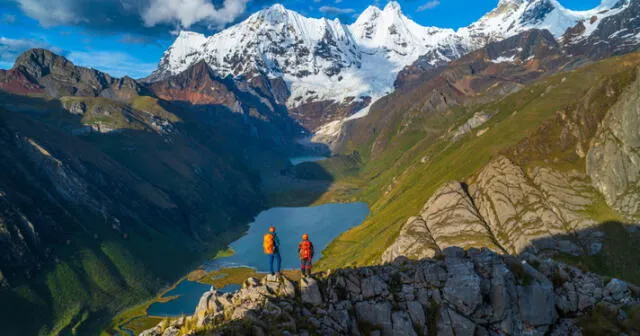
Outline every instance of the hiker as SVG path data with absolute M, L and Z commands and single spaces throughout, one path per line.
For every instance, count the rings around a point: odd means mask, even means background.
M 298 252 L 301 262 L 301 270 L 302 276 L 311 276 L 312 258 L 313 260 L 314 250 L 313 245 L 309 239 L 308 234 L 302 234 L 302 243 L 301 241 L 298 248 Z
M 269 256 L 270 272 L 271 275 L 280 274 L 281 258 L 279 248 L 280 244 L 279 239 L 275 231 L 275 227 L 271 226 L 269 229 L 269 233 L 266 233 L 263 238 L 263 243 L 264 253 Z M 274 260 L 276 265 L 274 271 Z

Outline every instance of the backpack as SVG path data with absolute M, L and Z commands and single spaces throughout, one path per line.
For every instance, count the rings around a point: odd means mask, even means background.
M 310 241 L 302 241 L 299 246 L 299 255 L 301 259 L 311 259 L 312 257 L 312 245 Z
M 275 245 L 274 238 L 273 234 L 269 233 L 268 233 L 264 235 L 263 240 L 263 245 L 264 253 L 267 254 L 273 254 L 275 249 Z

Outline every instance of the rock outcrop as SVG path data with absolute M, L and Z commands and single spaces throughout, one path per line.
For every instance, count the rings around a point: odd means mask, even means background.
M 420 216 L 410 218 L 397 239 L 383 254 L 383 261 L 391 261 L 400 256 L 404 256 L 415 259 L 419 259 L 427 257 L 433 257 L 436 253 L 449 246 L 474 247 L 488 246 L 494 249 L 498 248 L 493 242 L 485 223 L 462 184 L 452 181 L 439 188 L 425 205 Z M 474 236 L 478 239 L 467 239 Z
M 640 127 L 640 81 L 635 81 L 621 96 L 618 101 L 609 112 L 601 124 L 597 133 L 591 144 L 587 157 L 587 171 L 595 186 L 604 196 L 607 203 L 612 207 L 628 217 L 636 219 L 640 218 L 640 132 L 637 131 Z
M 580 334 L 582 318 L 596 307 L 603 308 L 622 319 L 611 323 L 620 323 L 629 318 L 624 311 L 640 306 L 640 301 L 632 292 L 629 284 L 617 279 L 607 281 L 574 267 L 526 254 L 521 259 L 483 249 L 472 248 L 466 251 L 455 246 L 444 250 L 442 260 L 425 259 L 420 261 L 398 260 L 391 264 L 355 269 L 344 269 L 313 279 L 303 279 L 298 286 L 285 278 L 248 279 L 240 291 L 224 294 L 213 290 L 204 294 L 193 316 L 162 324 L 141 334 L 147 336 L 160 336 L 196 322 L 197 327 L 187 333 L 202 335 L 311 335 L 547 335 Z
M 578 172 L 563 173 L 546 167 L 539 167 L 525 171 L 506 157 L 501 156 L 489 163 L 465 190 L 466 185 L 455 181 L 447 183 L 437 190 L 427 202 L 420 216 L 410 218 L 395 241 L 382 255 L 382 260 L 389 262 L 400 256 L 415 258 L 431 257 L 448 246 L 475 247 L 486 247 L 514 254 L 520 253 L 528 249 L 534 252 L 559 251 L 575 255 L 598 253 L 600 233 L 585 230 L 596 225 L 584 212 L 592 203 L 595 192 L 589 183 L 588 177 Z M 580 237 L 580 246 L 574 240 L 558 237 L 564 235 L 569 235 L 577 231 L 584 232 Z

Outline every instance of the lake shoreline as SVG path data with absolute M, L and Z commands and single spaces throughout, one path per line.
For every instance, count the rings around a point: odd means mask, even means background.
M 248 224 L 245 233 L 218 253 L 215 259 L 207 259 L 198 267 L 181 278 L 157 296 L 143 304 L 142 308 L 134 309 L 137 313 L 127 317 L 118 324 L 118 331 L 123 332 L 127 329 L 136 332 L 144 330 L 141 326 L 145 327 L 167 316 L 179 316 L 183 314 L 169 313 L 158 313 L 158 304 L 164 304 L 172 309 L 181 304 L 176 299 L 189 306 L 179 311 L 185 315 L 191 314 L 197 304 L 196 300 L 211 286 L 221 289 L 230 285 L 241 285 L 247 278 L 252 277 L 263 278 L 266 274 L 265 269 L 267 261 L 262 252 L 262 236 L 267 226 L 262 221 L 272 222 L 273 215 L 281 221 L 282 213 L 289 213 L 293 222 L 289 234 L 284 234 L 287 230 L 286 226 L 277 225 L 283 233 L 284 243 L 287 248 L 283 254 L 287 263 L 283 265 L 283 271 L 289 278 L 300 279 L 297 256 L 295 251 L 300 237 L 296 230 L 301 222 L 311 226 L 319 225 L 315 228 L 309 228 L 332 234 L 324 238 L 320 237 L 321 233 L 316 233 L 317 243 L 315 260 L 320 259 L 322 250 L 332 241 L 342 233 L 362 223 L 369 213 L 368 205 L 360 202 L 351 203 L 333 203 L 302 207 L 275 207 L 262 211 L 253 222 Z M 233 246 L 239 241 L 245 241 L 250 240 L 251 255 L 257 254 L 257 258 L 231 267 L 224 263 L 212 268 L 211 263 L 227 260 L 234 257 L 238 258 L 248 254 L 244 247 Z M 171 292 L 183 288 L 190 285 L 194 292 L 187 291 L 191 298 L 182 298 L 178 296 L 170 296 Z M 325 216 L 325 220 L 336 222 L 341 225 L 334 225 L 332 230 L 326 230 L 333 225 L 311 220 L 305 220 L 305 214 L 312 218 Z M 357 216 L 348 221 L 346 217 L 350 216 L 349 209 L 357 209 Z M 312 242 L 315 234 L 311 234 Z M 351 223 L 345 226 L 343 222 Z M 135 326 L 129 325 L 135 322 Z

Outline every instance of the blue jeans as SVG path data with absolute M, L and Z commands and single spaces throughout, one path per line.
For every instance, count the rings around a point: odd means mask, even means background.
M 280 273 L 281 263 L 281 257 L 279 252 L 276 252 L 272 254 L 267 255 L 269 256 L 270 273 L 272 274 L 277 273 L 275 272 Z M 275 271 L 274 270 L 274 259 L 276 264 Z

